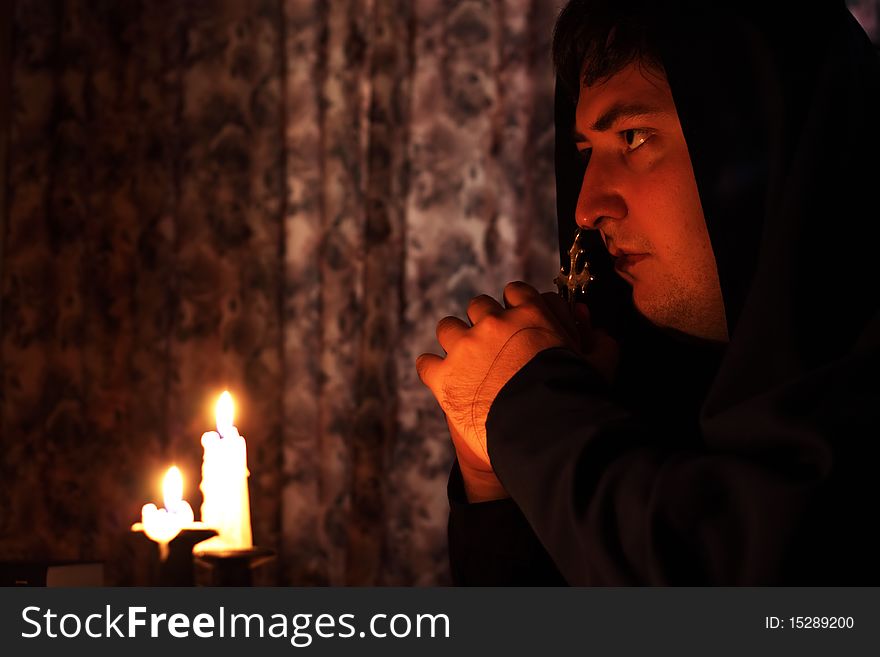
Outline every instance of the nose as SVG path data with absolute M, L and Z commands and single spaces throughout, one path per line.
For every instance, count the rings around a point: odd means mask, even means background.
M 576 222 L 578 226 L 587 229 L 600 229 L 604 221 L 624 218 L 627 213 L 627 206 L 616 184 L 613 169 L 601 161 L 594 153 L 591 157 L 584 175 L 576 207 Z

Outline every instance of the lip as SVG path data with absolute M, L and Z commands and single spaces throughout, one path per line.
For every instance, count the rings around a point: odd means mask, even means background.
M 614 258 L 614 268 L 619 271 L 626 271 L 633 267 L 636 264 L 647 258 L 649 254 L 645 253 L 632 253 L 618 252 L 612 255 Z

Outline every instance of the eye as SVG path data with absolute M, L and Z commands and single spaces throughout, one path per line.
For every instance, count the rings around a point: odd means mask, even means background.
M 583 149 L 578 149 L 578 156 L 581 162 L 585 164 L 589 161 L 590 156 L 592 149 L 590 148 L 585 148 Z
M 644 129 L 628 129 L 620 133 L 626 145 L 628 151 L 634 151 L 644 144 L 651 136 L 651 131 Z

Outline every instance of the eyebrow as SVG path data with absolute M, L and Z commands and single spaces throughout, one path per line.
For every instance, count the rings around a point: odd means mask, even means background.
M 618 103 L 613 105 L 607 110 L 590 126 L 590 130 L 596 132 L 604 132 L 608 130 L 619 121 L 623 119 L 629 119 L 639 117 L 667 115 L 670 113 L 654 106 L 637 103 Z M 576 126 L 571 134 L 576 142 L 589 141 L 586 136 L 577 131 Z

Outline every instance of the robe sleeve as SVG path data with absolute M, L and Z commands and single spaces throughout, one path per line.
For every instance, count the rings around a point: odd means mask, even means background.
M 876 357 L 828 368 L 789 387 L 737 405 L 716 417 L 702 420 L 702 441 L 688 444 L 669 434 L 669 428 L 637 415 L 611 400 L 593 369 L 573 352 L 559 348 L 541 352 L 507 383 L 491 407 L 487 423 L 488 451 L 497 475 L 569 585 L 675 585 L 861 584 L 878 581 L 876 533 L 866 519 L 876 512 L 876 495 L 866 479 L 877 463 L 877 410 Z
M 448 485 L 450 512 L 448 528 L 449 554 L 453 584 L 460 586 L 555 586 L 566 584 L 518 507 L 510 498 L 470 504 L 467 500 L 459 466 L 456 460 L 453 466 Z

